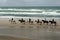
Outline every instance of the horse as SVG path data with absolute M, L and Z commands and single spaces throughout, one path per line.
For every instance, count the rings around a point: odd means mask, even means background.
M 17 20 L 21 23 L 24 23 L 25 25 L 25 20 L 19 20 L 21 19 Z
M 9 21 L 9 22 L 17 24 L 16 23 L 16 21 L 12 19 L 10 20 Z
M 55 21 L 48 21 L 52 24 L 55 24 L 56 27 L 57 22 Z
M 42 21 L 44 24 L 47 23 L 47 26 L 49 22 L 45 20 L 42 20 Z
M 22 23 L 22 20 L 19 19 L 18 21 L 21 23 Z
M 28 23 L 29 21 L 29 24 L 34 22 L 32 21 L 31 21 L 30 17 Z
M 39 19 L 34 21 L 37 22 L 38 25 L 40 22 L 40 26 L 42 23 Z
M 29 24 L 31 23 L 32 25 L 33 21 L 26 21 L 30 23 Z
M 15 20 L 11 21 L 16 24 L 16 21 Z

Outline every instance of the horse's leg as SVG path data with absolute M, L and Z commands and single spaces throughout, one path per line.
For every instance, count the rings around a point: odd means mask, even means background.
M 12 22 L 11 20 L 12 24 L 14 24 L 13 20 Z
M 13 24 L 13 21 L 11 19 L 11 24 Z
M 53 25 L 53 23 L 51 22 L 52 27 Z
M 37 24 L 39 23 L 37 22 L 36 22 Z
M 18 24 L 16 22 L 15 20 L 15 24 Z
M 31 24 L 33 24 L 33 21 L 31 21 Z
M 8 21 L 11 23 L 11 20 Z
M 19 23 L 21 23 L 20 20 Z
M 44 23 L 45 22 L 41 23 L 44 24 Z
M 33 25 L 33 20 L 32 23 Z
M 10 22 L 11 23 L 12 23 L 11 19 Z
M 9 21 L 10 23 L 10 20 Z
M 25 25 L 25 20 L 24 23 Z
M 11 20 L 8 21 L 11 23 Z
M 9 20 L 10 23 L 12 20 Z
M 43 25 L 45 24 L 44 22 Z
M 16 22 L 12 21 L 13 24 L 16 24 L 14 23 Z
M 53 25 L 53 23 L 51 22 L 52 27 Z
M 41 26 L 41 23 L 40 24 Z
M 41 24 L 42 26 L 42 21 Z
M 51 25 L 53 23 L 50 23 L 50 27 Z
M 38 22 L 40 23 L 41 26 L 42 24 L 42 22 Z
M 56 27 L 56 22 L 55 25 Z
M 48 21 L 47 24 L 48 26 Z
M 29 21 L 29 24 L 32 24 L 32 21 Z
M 22 21 L 19 22 L 22 23 Z
M 30 20 L 29 23 L 30 25 Z
M 25 25 L 25 22 L 24 23 Z
M 56 27 L 56 22 L 55 24 L 55 29 Z

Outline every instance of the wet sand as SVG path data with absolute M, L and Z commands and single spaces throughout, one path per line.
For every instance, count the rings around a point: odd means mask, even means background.
M 8 36 L 0 36 L 0 40 L 30 40 L 32 39 L 24 38 L 19 38 Z

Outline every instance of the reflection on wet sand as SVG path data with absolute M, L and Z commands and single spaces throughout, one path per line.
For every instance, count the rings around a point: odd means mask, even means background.
M 20 38 L 8 36 L 0 36 L 0 40 L 30 40 L 32 39 L 24 38 Z
M 33 40 L 56 40 L 54 39 L 58 40 L 57 39 L 59 40 L 60 38 L 59 39 L 60 35 L 59 36 L 60 32 L 57 32 L 56 29 L 58 29 L 53 26 L 49 26 L 47 27 L 46 25 L 42 25 L 40 26 L 22 26 L 24 27 L 20 26 L 22 27 L 18 26 L 17 25 L 17 29 L 16 27 L 10 28 L 12 27 L 6 28 L 4 28 L 0 29 L 0 35 L 13 36 L 13 37 L 22 38 L 27 38 Z M 13 40 L 14 40 L 14 39 L 13 38 Z
M 9 20 L 8 22 L 9 19 L 0 19 L 0 35 L 11 36 L 21 38 L 26 38 L 34 40 L 53 40 L 57 39 L 55 40 L 60 40 L 59 36 L 60 37 L 60 24 L 58 22 L 59 25 L 55 25 L 57 26 L 53 25 L 47 24 L 49 25 L 45 24 L 40 25 L 38 22 L 38 24 L 34 23 L 34 24 L 29 23 L 31 24 L 27 23 L 23 24 L 25 23 L 19 23 L 16 18 L 16 23 L 18 24 L 13 24 L 9 23 Z

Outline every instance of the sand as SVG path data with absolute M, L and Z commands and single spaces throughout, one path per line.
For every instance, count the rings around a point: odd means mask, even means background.
M 0 36 L 0 40 L 30 40 L 32 39 L 24 38 L 19 38 L 8 36 Z
M 60 20 L 57 21 L 57 26 L 52 26 L 49 24 L 50 25 L 42 24 L 43 25 L 37 24 L 34 22 L 34 24 L 30 24 L 26 22 L 26 24 L 19 23 L 17 18 L 16 20 L 15 18 L 16 24 L 14 24 L 10 22 L 9 23 L 9 18 L 0 18 L 0 29 L 1 29 L 5 28 L 3 29 L 8 28 L 41 28 L 39 29 L 44 28 L 50 29 L 48 28 L 51 27 L 55 27 L 55 30 L 53 31 L 59 31 L 60 33 Z M 19 38 L 8 36 L 0 36 L 0 40 L 32 40 L 28 38 Z

